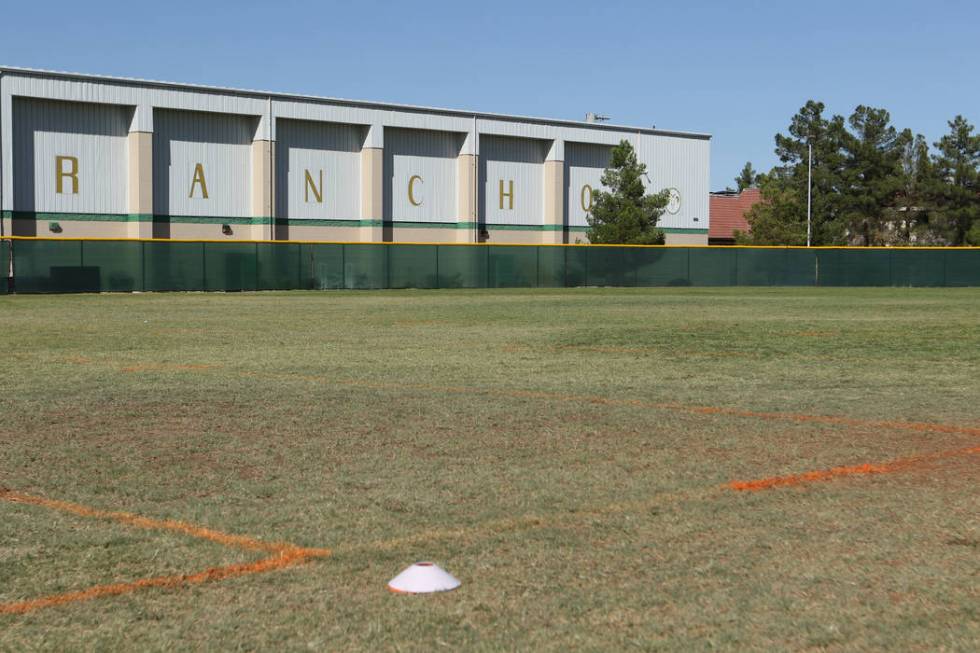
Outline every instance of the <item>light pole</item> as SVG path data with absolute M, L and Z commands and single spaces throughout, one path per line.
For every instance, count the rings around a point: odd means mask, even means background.
M 808 177 L 807 200 L 807 247 L 811 247 L 811 233 L 812 235 L 811 218 L 812 192 L 812 144 L 808 142 Z

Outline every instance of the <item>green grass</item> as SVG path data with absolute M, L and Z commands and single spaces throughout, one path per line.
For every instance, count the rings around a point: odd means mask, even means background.
M 980 427 L 980 291 L 973 289 L 582 289 L 544 291 L 433 291 L 0 297 L 0 488 L 152 517 L 183 520 L 237 534 L 334 550 L 333 556 L 282 570 L 178 589 L 154 589 L 0 618 L 0 649 L 489 650 L 977 650 L 980 646 L 980 457 L 947 458 L 899 471 L 746 494 L 725 489 L 726 482 L 894 459 L 980 445 L 968 429 Z M 0 501 L 0 603 L 258 558 L 254 554 L 191 538 Z M 436 560 L 464 582 L 455 593 L 412 597 L 387 593 L 386 580 L 419 558 Z M 856 418 L 849 425 L 670 410 L 665 404 Z M 890 423 L 906 420 L 968 427 L 948 432 L 912 431 Z

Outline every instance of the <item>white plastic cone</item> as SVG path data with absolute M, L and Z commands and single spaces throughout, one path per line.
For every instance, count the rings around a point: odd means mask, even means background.
M 462 584 L 459 580 L 432 562 L 418 562 L 408 567 L 389 582 L 388 587 L 391 591 L 411 594 L 447 591 L 455 589 Z

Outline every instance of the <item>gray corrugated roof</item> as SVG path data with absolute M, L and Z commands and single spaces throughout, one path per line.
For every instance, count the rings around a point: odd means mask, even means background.
M 0 72 L 90 82 L 106 82 L 118 84 L 203 92 L 321 103 L 366 108 L 430 113 L 460 117 L 474 117 L 484 119 L 575 127 L 579 128 L 670 136 L 710 140 L 711 134 L 620 125 L 603 123 L 599 124 L 580 121 L 553 119 L 441 108 L 354 100 L 316 96 L 211 86 L 109 76 L 104 76 L 8 66 L 0 66 Z

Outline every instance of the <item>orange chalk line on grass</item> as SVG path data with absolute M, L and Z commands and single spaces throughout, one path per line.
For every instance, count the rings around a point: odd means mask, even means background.
M 746 481 L 732 481 L 726 485 L 733 491 L 756 491 L 785 486 L 795 486 L 813 482 L 826 481 L 841 477 L 856 475 L 866 475 L 892 473 L 918 466 L 931 461 L 967 455 L 980 454 L 980 446 L 962 449 L 952 450 L 904 458 L 884 463 L 836 467 L 823 470 L 818 470 L 791 475 L 771 477 Z
M 115 521 L 131 526 L 153 530 L 167 530 L 229 546 L 256 551 L 270 552 L 274 555 L 257 561 L 210 568 L 200 572 L 140 579 L 130 582 L 100 585 L 81 590 L 16 602 L 0 603 L 0 614 L 22 614 L 44 608 L 109 596 L 115 596 L 149 588 L 179 587 L 279 569 L 302 563 L 312 558 L 331 556 L 330 549 L 300 547 L 289 543 L 267 543 L 245 536 L 233 535 L 175 520 L 158 520 L 124 512 L 99 510 L 78 504 L 0 489 L 0 500 L 43 507 L 85 517 Z
M 233 535 L 175 520 L 158 520 L 124 512 L 100 510 L 69 502 L 8 491 L 0 491 L 0 499 L 12 502 L 34 505 L 69 513 L 84 517 L 115 521 L 132 526 L 153 530 L 168 530 L 215 542 L 224 545 L 265 552 L 280 552 L 292 546 L 279 543 L 267 543 L 245 536 Z
M 233 577 L 270 571 L 280 569 L 306 561 L 310 556 L 298 549 L 250 563 L 240 563 L 226 566 L 210 568 L 193 574 L 164 576 L 140 579 L 132 582 L 98 585 L 84 590 L 59 594 L 17 602 L 0 603 L 0 614 L 23 614 L 37 610 L 71 603 L 130 593 L 149 588 L 172 588 L 228 579 Z
M 616 503 L 562 514 L 545 516 L 529 515 L 493 520 L 467 527 L 429 529 L 410 535 L 361 544 L 346 545 L 336 549 L 336 553 L 343 555 L 373 551 L 382 551 L 446 540 L 461 539 L 476 536 L 491 536 L 509 532 L 520 532 L 548 528 L 568 528 L 577 520 L 632 513 L 664 506 L 686 500 L 702 500 L 710 498 L 725 490 L 758 490 L 825 480 L 852 475 L 878 474 L 903 471 L 928 462 L 980 453 L 980 446 L 913 456 L 879 464 L 865 464 L 820 470 L 793 475 L 746 481 L 733 481 L 723 486 L 711 486 L 661 494 L 643 501 Z
M 102 511 L 67 502 L 46 499 L 9 491 L 0 491 L 0 499 L 52 508 L 83 516 L 111 519 L 139 527 L 172 530 L 221 543 L 252 549 L 275 550 L 277 555 L 254 562 L 211 568 L 194 574 L 165 576 L 142 579 L 133 582 L 101 585 L 84 590 L 23 601 L 0 604 L 0 614 L 19 614 L 68 603 L 124 594 L 155 587 L 178 587 L 280 569 L 303 562 L 310 558 L 332 555 L 330 550 L 303 548 L 288 544 L 269 545 L 247 537 L 230 535 L 176 521 L 148 519 L 127 513 Z M 712 494 L 716 488 L 701 488 L 693 491 L 666 493 L 644 502 L 620 503 L 554 517 L 542 517 L 531 515 L 492 521 L 472 527 L 427 530 L 410 536 L 346 547 L 340 550 L 346 554 L 366 550 L 390 549 L 432 541 L 479 535 L 567 526 L 576 519 L 632 512 L 667 504 L 677 500 Z M 831 479 L 842 476 L 890 473 L 935 460 L 980 453 L 979 446 L 910 457 L 879 464 L 865 464 L 748 481 L 732 481 L 724 487 L 733 490 L 759 490 Z

